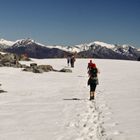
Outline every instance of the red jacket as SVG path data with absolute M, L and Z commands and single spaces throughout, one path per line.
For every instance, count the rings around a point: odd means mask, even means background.
M 96 66 L 96 64 L 91 62 L 88 63 L 88 68 L 90 69 L 91 68 L 95 68 Z

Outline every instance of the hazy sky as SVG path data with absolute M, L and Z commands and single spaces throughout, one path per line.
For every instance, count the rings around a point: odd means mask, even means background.
M 71 45 L 83 43 L 87 43 L 95 41 L 102 41 L 107 43 L 118 44 L 127 44 L 132 45 L 136 47 L 140 47 L 140 0 L 0 0 L 0 37 L 5 39 L 14 41 L 18 39 L 31 38 L 43 44 L 48 45 Z

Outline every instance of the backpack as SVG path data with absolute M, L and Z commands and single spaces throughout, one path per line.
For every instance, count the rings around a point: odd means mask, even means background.
M 90 77 L 97 77 L 97 73 L 98 71 L 96 67 L 92 68 L 89 70 L 89 73 Z

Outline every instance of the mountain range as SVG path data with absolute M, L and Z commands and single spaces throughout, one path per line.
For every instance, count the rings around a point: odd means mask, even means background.
M 33 40 L 29 38 L 27 39 L 23 39 L 15 41 L 9 41 L 2 39 L 0 39 L 0 50 L 3 51 L 19 54 L 27 54 L 29 57 L 34 58 L 40 58 L 38 59 L 45 58 L 63 58 L 73 53 L 76 53 L 76 57 L 81 58 L 94 58 L 113 59 L 134 60 L 137 60 L 140 56 L 140 49 L 134 47 L 130 45 L 123 45 L 113 44 L 109 44 L 99 41 L 94 41 L 94 42 L 77 45 L 70 46 L 66 46 L 52 45 L 53 46 L 48 45 L 44 45 Z

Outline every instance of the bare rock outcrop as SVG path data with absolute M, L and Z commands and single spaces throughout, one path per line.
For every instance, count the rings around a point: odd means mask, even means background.
M 35 73 L 40 73 L 52 71 L 55 71 L 51 65 L 38 65 L 35 63 L 31 63 L 30 66 L 25 67 L 23 70 L 23 71 L 27 71 Z
M 7 67 L 11 67 L 22 68 L 22 64 L 21 64 L 18 62 L 23 60 L 24 61 L 28 61 L 31 60 L 27 58 L 21 55 L 22 56 L 11 53 L 7 53 L 1 54 L 0 52 L 0 67 L 7 66 Z
M 28 66 L 24 64 L 20 64 L 19 61 L 23 60 L 24 61 L 26 60 L 27 61 L 31 60 L 29 59 L 25 56 L 21 55 L 17 55 L 12 53 L 1 54 L 0 52 L 0 67 L 4 67 L 4 66 L 8 67 L 23 68 L 23 71 L 31 72 L 36 73 L 40 73 L 52 71 L 59 72 L 73 72 L 71 71 L 73 70 L 64 68 L 60 70 L 58 70 L 54 69 L 51 65 L 37 65 L 37 63 L 31 63 L 30 66 Z

